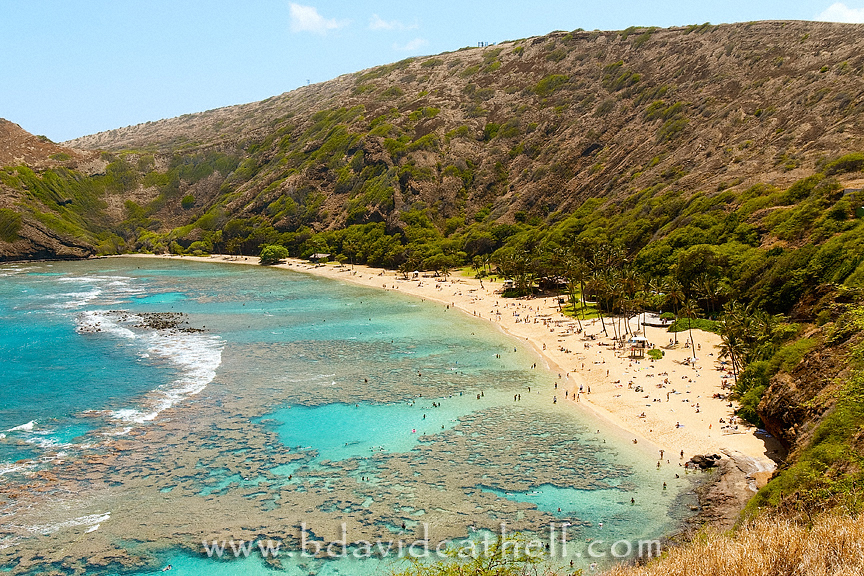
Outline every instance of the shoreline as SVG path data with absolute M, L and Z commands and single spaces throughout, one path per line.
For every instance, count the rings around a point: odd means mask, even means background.
M 718 360 L 719 335 L 693 329 L 697 360 L 692 366 L 685 363 L 692 351 L 682 344 L 667 343 L 671 336 L 662 328 L 647 326 L 641 332 L 665 354 L 661 360 L 631 359 L 612 347 L 610 320 L 605 320 L 609 336 L 605 336 L 598 320 L 586 320 L 579 334 L 579 322 L 560 313 L 556 296 L 504 298 L 495 293 L 503 284 L 458 276 L 436 278 L 426 275 L 406 279 L 398 272 L 359 265 L 315 264 L 292 258 L 271 267 L 280 268 L 388 291 L 395 291 L 458 309 L 470 316 L 494 323 L 502 331 L 529 344 L 552 372 L 559 375 L 549 399 L 586 410 L 643 446 L 647 453 L 655 449 L 658 467 L 673 466 L 677 468 L 697 454 L 718 454 L 731 461 L 744 480 L 737 482 L 739 488 L 753 492 L 767 482 L 776 466 L 774 459 L 780 452 L 779 444 L 773 438 L 756 435 L 756 428 L 737 421 L 733 416 L 736 405 L 721 397 L 728 393 L 723 384 L 732 378 Z M 119 257 L 175 259 L 201 262 L 258 265 L 258 257 L 215 255 L 204 257 L 168 255 L 130 254 Z M 681 342 L 689 336 L 679 332 Z

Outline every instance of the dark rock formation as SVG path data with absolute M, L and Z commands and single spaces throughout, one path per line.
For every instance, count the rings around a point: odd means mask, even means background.
M 44 259 L 80 259 L 94 256 L 95 250 L 93 246 L 79 239 L 57 233 L 35 219 L 23 217 L 21 226 L 17 233 L 18 238 L 11 243 L 0 239 L 0 261 L 10 261 Z

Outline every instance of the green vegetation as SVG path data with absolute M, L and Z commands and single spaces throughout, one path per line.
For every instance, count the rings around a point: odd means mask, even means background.
M 849 365 L 849 372 L 824 391 L 822 395 L 813 399 L 810 408 L 829 406 L 827 415 L 823 418 L 791 465 L 781 471 L 749 504 L 748 509 L 752 514 L 761 506 L 776 506 L 793 496 L 795 505 L 808 514 L 837 507 L 852 515 L 864 511 L 864 500 L 859 496 L 864 485 L 864 455 L 860 432 L 864 426 L 864 316 L 864 306 L 851 306 L 834 324 L 836 328 L 828 338 L 838 344 L 850 338 L 853 343 L 845 357 Z M 794 363 L 813 343 L 805 340 L 792 345 L 797 349 L 788 354 L 783 362 Z
M 259 257 L 259 263 L 263 265 L 271 265 L 276 264 L 289 257 L 288 249 L 280 245 L 267 245 L 262 248 Z
M 608 65 L 603 69 L 602 85 L 610 92 L 616 92 L 634 85 L 641 80 L 641 75 L 635 73 L 625 67 L 623 61 L 619 61 Z
M 21 227 L 22 221 L 20 214 L 12 210 L 3 208 L 4 209 L 0 209 L 0 240 L 11 243 L 15 241 L 19 238 L 18 233 Z
M 407 568 L 391 572 L 391 576 L 521 576 L 529 574 L 550 573 L 541 571 L 546 552 L 542 541 L 530 539 L 515 533 L 503 539 L 499 536 L 491 545 L 485 548 L 483 544 L 468 540 L 452 545 L 446 551 L 448 559 L 432 563 L 425 562 L 419 559 L 409 558 L 406 562 L 411 565 Z M 581 574 L 581 570 L 576 573 Z
M 825 174 L 829 175 L 861 171 L 864 166 L 864 153 L 852 153 L 826 164 L 824 170 Z
M 101 199 L 113 182 L 110 175 L 106 175 L 89 178 L 77 172 L 64 168 L 49 169 L 39 174 L 24 166 L 0 170 L 0 182 L 11 188 L 22 192 L 21 207 L 20 212 L 29 215 L 59 234 L 73 237 L 95 244 L 107 236 L 107 219 L 104 213 L 105 202 Z
M 547 97 L 565 85 L 569 82 L 569 77 L 564 75 L 556 74 L 552 74 L 541 79 L 535 86 L 533 91 L 540 97 Z

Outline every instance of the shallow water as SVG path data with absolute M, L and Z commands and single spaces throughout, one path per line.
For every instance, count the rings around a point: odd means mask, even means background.
M 265 574 L 342 574 L 383 573 L 394 558 L 311 559 L 298 554 L 302 526 L 323 543 L 339 541 L 344 523 L 347 541 L 414 540 L 427 529 L 431 541 L 475 536 L 500 525 L 539 536 L 551 523 L 566 524 L 573 542 L 568 559 L 586 567 L 584 548 L 589 539 L 630 540 L 661 537 L 680 522 L 689 486 L 617 434 L 570 403 L 552 404 L 554 374 L 530 367 L 539 360 L 533 351 L 485 322 L 432 303 L 283 270 L 163 260 L 113 259 L 98 261 L 0 266 L 0 355 L 0 566 L 15 573 L 40 573 L 63 566 L 81 568 L 88 574 L 150 573 L 170 563 L 174 574 Z M 235 559 L 230 542 L 282 542 L 280 558 L 265 560 L 257 548 L 246 558 Z M 220 561 L 207 555 L 203 541 L 229 544 Z M 173 329 L 152 320 L 168 313 L 185 314 Z

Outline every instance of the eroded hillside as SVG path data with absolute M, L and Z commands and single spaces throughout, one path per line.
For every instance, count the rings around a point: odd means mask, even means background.
M 417 205 L 427 206 L 440 221 L 460 216 L 470 220 L 485 209 L 493 218 L 511 222 L 519 210 L 539 217 L 574 210 L 589 196 L 620 199 L 644 190 L 715 191 L 761 183 L 784 186 L 815 171 L 820 161 L 862 149 L 862 84 L 864 35 L 861 26 L 806 22 L 764 22 L 760 23 L 663 29 L 561 33 L 423 58 L 416 58 L 342 77 L 262 101 L 105 132 L 70 142 L 77 147 L 185 153 L 216 149 L 245 161 L 225 184 L 221 200 L 231 214 L 265 214 L 280 230 L 307 224 L 317 229 L 393 218 Z M 309 213 L 295 221 L 277 205 L 287 196 Z

